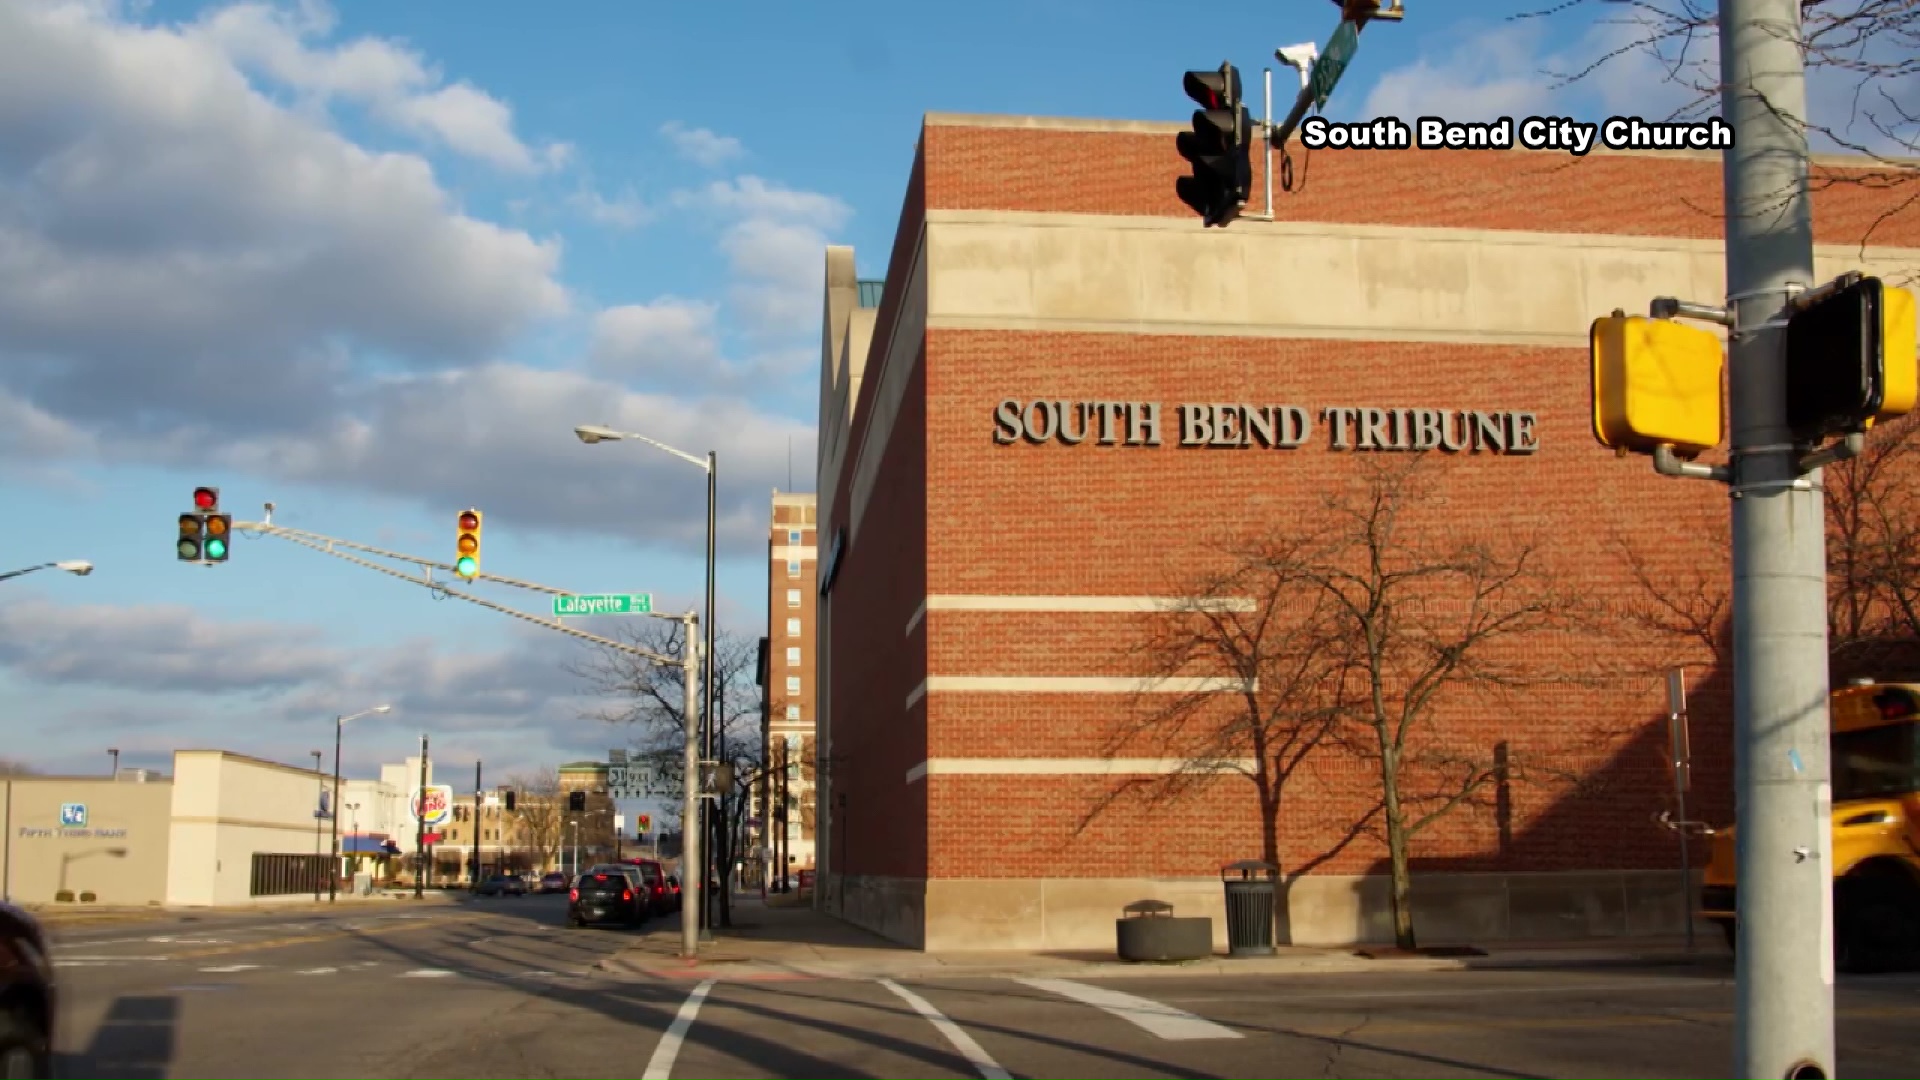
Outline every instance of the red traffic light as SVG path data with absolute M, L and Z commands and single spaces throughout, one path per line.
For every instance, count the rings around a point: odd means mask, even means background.
M 193 493 L 193 501 L 197 510 L 212 510 L 218 506 L 218 489 L 210 487 L 196 487 Z
M 1242 84 L 1238 71 L 1229 63 L 1225 63 L 1216 71 L 1187 71 L 1183 79 L 1183 87 L 1188 97 L 1208 110 L 1229 109 L 1239 104 L 1242 99 Z
M 479 518 L 473 511 L 462 512 L 457 522 L 459 529 L 465 531 L 471 531 L 479 527 Z

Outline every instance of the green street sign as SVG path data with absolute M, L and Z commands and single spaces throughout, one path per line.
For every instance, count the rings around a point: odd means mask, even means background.
M 553 597 L 553 613 L 555 617 L 570 616 L 652 614 L 652 594 L 580 594 Z
M 1349 21 L 1342 21 L 1313 67 L 1309 79 L 1309 88 L 1314 97 L 1316 110 L 1321 110 L 1356 51 L 1358 42 L 1356 23 Z

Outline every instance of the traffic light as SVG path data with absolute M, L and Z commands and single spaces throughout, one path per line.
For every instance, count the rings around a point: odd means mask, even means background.
M 1720 443 L 1723 432 L 1722 391 L 1723 345 L 1713 332 L 1669 319 L 1646 318 L 1618 313 L 1591 323 L 1590 338 L 1594 435 L 1603 447 L 1646 452 L 1667 444 L 1683 456 L 1693 456 Z
M 651 819 L 649 814 L 643 813 L 637 815 L 636 820 L 637 835 L 646 835 L 650 833 L 651 829 Z
M 568 808 L 570 812 L 583 812 L 586 808 L 586 792 L 581 790 L 570 791 L 568 798 Z
M 503 794 L 504 809 L 509 812 L 515 811 L 516 806 L 516 796 L 515 792 L 511 790 L 507 790 Z
M 1789 429 L 1795 442 L 1814 443 L 1829 435 L 1860 431 L 1875 421 L 1897 418 L 1913 410 L 1920 395 L 1920 371 L 1916 365 L 1915 297 L 1907 290 L 1886 286 L 1878 278 L 1849 275 L 1834 282 L 1837 288 L 1788 315 L 1785 388 Z
M 201 560 L 205 536 L 205 518 L 199 513 L 183 513 L 179 515 L 179 534 L 176 551 L 178 560 L 196 562 Z
M 1192 115 L 1192 130 L 1177 134 L 1177 151 L 1191 164 L 1192 174 L 1176 180 L 1176 191 L 1182 201 L 1202 216 L 1204 226 L 1228 225 L 1247 198 L 1252 184 L 1251 153 L 1255 122 L 1243 103 L 1240 75 L 1231 63 L 1223 63 L 1217 71 L 1188 71 L 1182 83 L 1188 96 L 1202 107 Z
M 458 575 L 470 581 L 479 573 L 482 514 L 476 509 L 467 509 L 459 515 L 457 523 L 456 554 L 455 570 Z
M 205 515 L 205 533 L 202 551 L 206 562 L 225 562 L 228 558 L 232 515 L 221 513 Z

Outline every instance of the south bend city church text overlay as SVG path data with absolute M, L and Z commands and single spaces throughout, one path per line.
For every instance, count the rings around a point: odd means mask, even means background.
M 1734 146 L 1734 130 L 1717 116 L 1697 121 L 1648 121 L 1638 117 L 1612 117 L 1602 122 L 1585 122 L 1559 117 L 1529 116 L 1518 121 L 1506 116 L 1493 122 L 1456 122 L 1437 117 L 1420 117 L 1411 124 L 1397 117 L 1385 116 L 1366 121 L 1333 121 L 1317 116 L 1306 119 L 1299 128 L 1301 144 L 1309 149 L 1334 148 L 1373 149 L 1496 149 L 1563 150 L 1575 156 L 1585 156 L 1596 144 L 1611 150 L 1724 150 Z

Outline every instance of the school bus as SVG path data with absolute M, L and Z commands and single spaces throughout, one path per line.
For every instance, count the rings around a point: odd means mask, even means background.
M 1920 684 L 1858 683 L 1831 694 L 1831 756 L 1835 967 L 1842 972 L 1878 970 L 1913 959 L 1920 950 Z M 1735 830 L 1731 827 L 1714 832 L 1702 890 L 1701 915 L 1721 926 L 1730 946 L 1735 942 L 1736 880 Z

